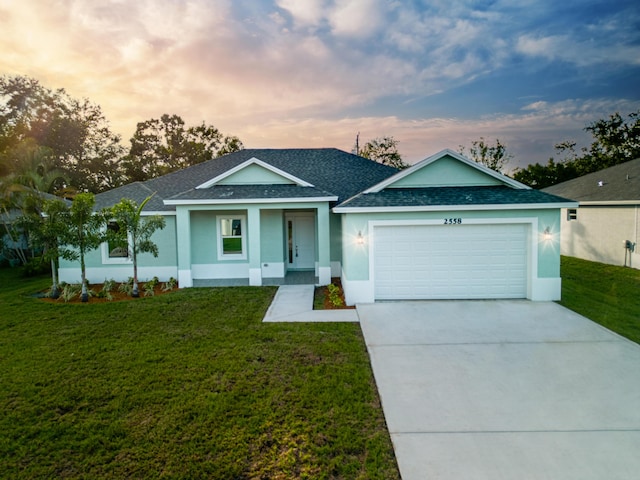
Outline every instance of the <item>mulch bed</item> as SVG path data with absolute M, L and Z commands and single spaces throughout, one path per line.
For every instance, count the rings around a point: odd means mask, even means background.
M 104 284 L 90 284 L 89 289 L 96 293 L 92 296 L 89 296 L 88 302 L 84 303 L 108 303 L 112 302 L 138 300 L 138 298 L 131 297 L 128 293 L 119 291 L 119 284 L 110 292 L 112 299 L 103 298 L 99 298 L 96 294 L 102 290 Z M 66 302 L 61 298 L 55 299 L 44 296 L 41 298 L 43 302 L 54 303 L 72 303 L 70 304 L 82 303 L 79 295 Z M 177 290 L 177 287 L 172 290 L 164 291 L 162 288 L 164 283 L 162 282 L 154 287 L 154 296 L 163 295 L 168 294 Z M 139 283 L 139 298 L 145 298 L 145 294 L 144 283 Z M 46 294 L 48 290 L 42 293 Z
M 327 286 L 316 287 L 314 294 L 314 306 L 322 299 L 322 309 L 328 310 L 339 309 L 355 309 L 355 306 L 346 306 L 343 289 L 342 288 L 341 282 L 339 277 L 332 277 L 332 283 L 340 288 L 340 297 L 342 300 L 342 306 L 337 306 L 332 303 L 329 297 L 329 292 Z

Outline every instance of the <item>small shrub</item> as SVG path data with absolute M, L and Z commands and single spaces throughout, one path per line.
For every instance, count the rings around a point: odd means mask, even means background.
M 81 284 L 65 284 L 60 294 L 60 298 L 66 303 L 72 300 L 76 297 L 80 295 L 81 291 Z
M 104 284 L 103 285 L 102 290 L 106 292 L 112 292 L 116 287 L 116 281 L 112 279 L 108 280 L 105 280 Z
M 344 305 L 343 301 L 341 297 L 341 288 L 336 285 L 332 283 L 327 286 L 327 289 L 329 293 L 329 299 L 334 306 L 339 307 Z
M 163 284 L 162 290 L 164 291 L 168 291 L 172 290 L 176 288 L 178 284 L 177 280 L 173 277 L 171 277 L 168 281 Z
M 128 295 L 131 295 L 133 291 L 133 277 L 129 277 L 127 281 L 120 284 L 119 287 L 119 291 Z
M 146 282 L 144 286 L 144 296 L 152 296 L 156 293 L 154 292 L 155 284 L 151 281 L 147 282 Z

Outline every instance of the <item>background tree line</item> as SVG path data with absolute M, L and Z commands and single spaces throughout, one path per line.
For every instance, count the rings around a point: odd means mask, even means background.
M 70 194 L 74 192 L 87 192 L 98 193 L 134 181 L 146 180 L 243 148 L 239 137 L 223 135 L 215 126 L 204 124 L 188 127 L 179 115 L 166 115 L 138 123 L 128 150 L 123 146 L 121 136 L 113 132 L 100 107 L 86 99 L 78 100 L 67 94 L 64 89 L 52 90 L 41 85 L 38 80 L 24 76 L 2 76 L 0 80 L 0 174 L 6 186 L 7 180 L 51 193 Z M 50 181 L 34 185 L 35 180 L 44 178 Z

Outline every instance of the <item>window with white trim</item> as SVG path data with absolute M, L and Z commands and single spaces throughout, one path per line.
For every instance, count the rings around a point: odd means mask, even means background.
M 102 263 L 107 264 L 130 263 L 132 260 L 129 253 L 129 248 L 130 240 L 126 244 L 113 240 L 108 240 L 102 244 Z M 115 221 L 110 221 L 107 226 L 107 229 L 117 232 L 119 231 L 120 227 Z
M 230 260 L 237 259 L 246 259 L 246 243 L 245 226 L 246 220 L 245 216 L 235 215 L 217 216 L 218 246 L 218 255 L 219 259 L 226 259 Z

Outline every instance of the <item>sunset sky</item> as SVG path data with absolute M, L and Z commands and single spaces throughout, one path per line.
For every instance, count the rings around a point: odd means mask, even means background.
M 50 88 L 65 88 L 70 95 L 98 103 L 127 147 L 137 123 L 167 113 L 180 115 L 189 125 L 207 122 L 227 134 L 238 135 L 247 148 L 334 147 L 351 151 L 358 131 L 362 142 L 380 136 L 395 136 L 404 159 L 413 163 L 447 147 L 455 150 L 482 136 L 491 141 L 499 138 L 514 156 L 509 168 L 545 161 L 554 154 L 554 144 L 571 138 L 586 146 L 590 137 L 582 130 L 586 124 L 617 111 L 625 115 L 640 108 L 640 5 L 637 0 L 400 1 L 389 0 L 0 0 L 0 75 L 29 75 Z

